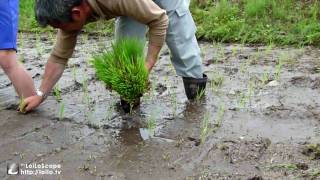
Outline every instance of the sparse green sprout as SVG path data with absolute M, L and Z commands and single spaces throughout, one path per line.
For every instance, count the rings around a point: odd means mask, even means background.
M 84 103 L 88 106 L 90 103 L 91 99 L 89 95 L 88 83 L 88 79 L 85 77 L 82 82 L 82 87 L 84 95 L 83 93 L 83 95 L 82 102 Z M 90 108 L 89 106 L 88 108 Z
M 203 90 L 198 90 L 197 92 L 196 99 L 195 97 L 196 102 L 200 102 L 201 100 L 205 95 L 205 89 L 201 89 Z
M 76 66 L 73 66 L 72 69 L 72 75 L 75 82 L 77 79 L 77 73 Z
M 238 106 L 238 108 L 242 109 L 243 108 L 244 108 L 249 98 L 248 97 L 245 93 L 241 92 L 239 95 Z
M 297 170 L 299 169 L 297 165 L 295 164 L 287 163 L 289 164 L 276 164 L 269 166 L 267 166 L 267 168 L 272 170 L 275 169 L 281 169 L 290 170 L 292 171 Z
M 255 82 L 252 80 L 250 80 L 248 85 L 247 88 L 247 92 L 242 92 L 239 94 L 238 107 L 239 108 L 244 108 L 245 106 L 250 100 L 254 94 L 256 87 Z
M 131 104 L 144 93 L 146 92 L 148 85 L 148 72 L 145 66 L 144 47 L 144 43 L 138 40 L 134 39 L 122 39 L 112 44 L 112 51 L 107 51 L 99 55 L 94 57 L 92 62 L 99 80 L 103 81 L 106 85 L 120 94 L 121 98 Z
M 36 36 L 36 48 L 38 56 L 42 56 L 42 55 L 44 52 L 43 48 L 41 44 L 40 36 L 38 33 Z
M 215 127 L 217 128 L 221 127 L 223 118 L 225 113 L 225 104 L 221 102 L 218 108 L 218 110 L 216 118 Z
M 174 118 L 176 115 L 178 103 L 177 100 L 177 94 L 176 89 L 172 87 L 171 90 L 172 88 L 172 92 L 170 92 L 170 95 L 171 99 L 170 100 L 173 106 L 173 114 Z
M 246 62 L 244 62 L 240 64 L 240 73 L 243 74 L 246 72 L 248 67 L 248 63 Z
M 278 60 L 275 68 L 276 68 L 275 76 L 274 74 L 276 80 L 279 80 L 281 75 L 282 67 L 283 69 L 284 61 L 286 56 L 285 55 L 281 55 Z
M 154 136 L 155 135 L 156 123 L 156 115 L 159 113 L 154 111 L 152 112 L 151 113 L 151 114 L 147 121 L 147 129 L 149 132 L 150 136 Z
M 212 77 L 213 78 L 209 78 L 211 79 L 210 85 L 213 93 L 217 92 L 218 90 L 222 85 L 224 81 L 224 77 L 223 74 L 219 73 L 215 73 Z
M 59 121 L 62 121 L 64 118 L 65 106 L 63 102 L 60 103 L 59 114 Z
M 225 103 L 223 102 L 222 101 L 219 105 L 215 119 L 214 126 L 211 126 L 209 121 L 211 114 L 210 116 L 210 112 L 206 112 L 203 118 L 201 125 L 200 142 L 202 144 L 203 144 L 209 135 L 213 133 L 216 133 L 218 129 L 222 126 L 222 123 L 225 112 Z
M 210 127 L 209 121 L 210 115 L 208 111 L 204 116 L 203 120 L 202 121 L 201 127 L 200 142 L 202 144 L 204 143 L 206 139 L 210 134 L 213 130 L 214 129 Z
M 260 78 L 261 82 L 261 86 L 264 87 L 270 80 L 270 75 L 267 71 L 263 71 L 265 72 L 262 74 L 261 80 Z

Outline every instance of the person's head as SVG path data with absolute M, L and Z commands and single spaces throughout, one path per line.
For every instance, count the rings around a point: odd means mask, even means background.
M 52 26 L 55 28 L 59 28 L 67 31 L 80 30 L 82 29 L 91 13 L 91 9 L 88 3 L 84 0 L 36 0 L 35 9 L 35 16 L 37 21 L 40 25 L 44 27 L 48 25 Z

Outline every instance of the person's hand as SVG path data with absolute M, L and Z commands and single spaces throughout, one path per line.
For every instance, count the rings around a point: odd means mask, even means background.
M 153 67 L 155 62 L 153 61 L 149 61 L 151 60 L 145 62 L 145 67 L 148 71 L 148 73 L 150 73 Z M 150 62 L 151 62 L 151 63 L 150 64 Z
M 144 65 L 148 71 L 149 74 L 152 68 L 147 61 Z
M 34 95 L 36 96 L 31 96 L 25 99 L 24 98 L 23 106 L 19 107 L 19 111 L 23 113 L 26 113 L 31 111 L 36 108 L 42 103 L 43 99 L 43 97 L 42 96 Z

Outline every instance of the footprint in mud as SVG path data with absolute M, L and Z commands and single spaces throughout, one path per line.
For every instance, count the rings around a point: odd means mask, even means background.
M 258 140 L 246 141 L 230 141 L 220 144 L 218 147 L 221 151 L 225 153 L 225 157 L 226 155 L 229 159 L 229 163 L 233 164 L 245 161 L 255 160 L 259 160 L 261 157 L 266 151 L 270 145 L 271 143 L 270 139 L 264 138 L 262 138 Z
M 158 94 L 161 95 L 167 90 L 167 87 L 164 85 L 160 83 L 158 83 L 155 89 Z
M 230 76 L 237 74 L 239 70 L 238 68 L 224 67 L 223 69 L 226 74 Z
M 297 87 L 310 87 L 312 89 L 320 89 L 320 77 L 313 78 L 304 76 L 298 76 L 296 77 L 292 77 L 290 81 L 291 84 Z
M 262 180 L 264 179 L 260 176 L 255 176 L 253 177 L 247 179 L 249 180 Z

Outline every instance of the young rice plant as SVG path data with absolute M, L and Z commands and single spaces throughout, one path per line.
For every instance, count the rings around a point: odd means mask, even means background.
M 121 39 L 114 43 L 111 51 L 107 51 L 93 58 L 93 65 L 96 70 L 97 78 L 104 82 L 105 82 L 108 87 L 118 92 L 121 97 L 129 103 L 132 104 L 138 98 L 147 90 L 148 82 L 148 72 L 145 66 L 144 47 L 144 43 L 136 39 Z

